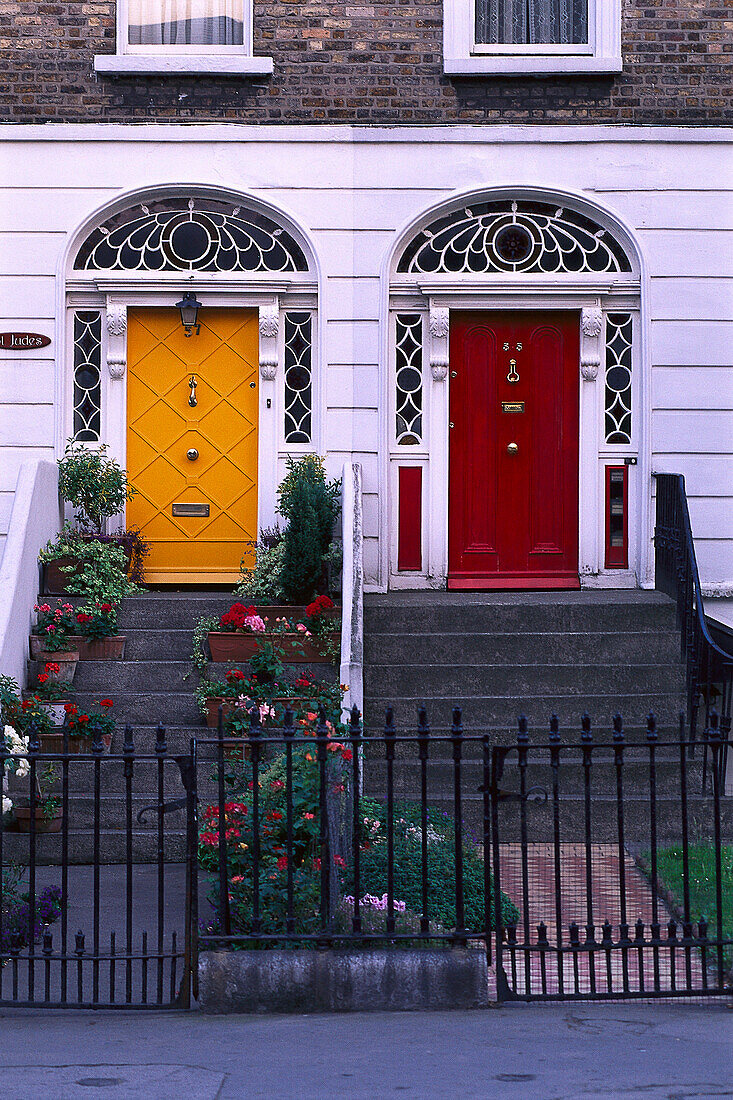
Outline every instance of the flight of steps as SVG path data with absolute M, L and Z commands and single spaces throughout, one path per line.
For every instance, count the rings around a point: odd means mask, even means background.
M 124 661 L 79 662 L 73 685 L 73 698 L 81 710 L 107 696 L 114 700 L 113 714 L 118 726 L 111 745 L 114 753 L 122 752 L 124 725 L 132 725 L 136 754 L 155 754 L 157 723 L 164 724 L 168 757 L 189 753 L 192 736 L 211 737 L 214 732 L 206 730 L 193 694 L 198 680 L 195 671 L 190 677 L 194 622 L 202 615 L 220 614 L 232 604 L 232 594 L 187 592 L 174 593 L 152 592 L 122 601 L 118 629 L 127 639 Z M 101 768 L 101 815 L 100 848 L 102 863 L 124 862 L 126 840 L 123 765 L 106 761 Z M 69 850 L 71 862 L 90 862 L 93 849 L 93 765 L 79 762 L 70 765 L 70 816 Z M 158 762 L 135 761 L 133 785 L 133 858 L 140 863 L 157 859 L 157 813 L 149 812 L 142 823 L 137 821 L 138 811 L 157 802 Z M 165 859 L 180 860 L 185 852 L 185 814 L 181 809 L 165 814 Z M 185 794 L 178 766 L 170 758 L 164 765 L 164 799 L 173 801 Z M 38 851 L 40 862 L 59 863 L 61 851 L 60 834 L 38 836 Z M 20 858 L 27 849 L 27 838 L 9 833 L 5 837 L 5 858 Z M 213 794 L 209 768 L 203 763 L 198 770 L 200 792 L 203 798 Z
M 518 715 L 527 717 L 531 742 L 547 742 L 549 715 L 558 714 L 563 741 L 579 745 L 582 713 L 590 714 L 595 741 L 611 740 L 613 714 L 622 713 L 627 742 L 644 741 L 647 713 L 656 715 L 660 740 L 678 737 L 678 713 L 684 706 L 684 675 L 673 603 L 654 591 L 581 591 L 566 592 L 476 593 L 452 592 L 395 592 L 365 596 L 364 681 L 366 732 L 382 733 L 386 706 L 392 705 L 398 733 L 415 733 L 418 705 L 426 705 L 432 737 L 449 733 L 453 705 L 462 707 L 465 733 L 489 735 L 493 744 L 516 744 Z M 648 773 L 645 750 L 628 751 L 624 771 L 627 838 L 649 838 Z M 616 829 L 615 776 L 612 753 L 594 755 L 593 776 L 594 839 L 614 838 Z M 679 837 L 679 751 L 659 748 L 660 835 Z M 431 747 L 430 796 L 435 805 L 451 810 L 453 777 L 450 745 L 437 743 Z M 577 764 L 562 768 L 563 822 L 583 824 L 582 768 Z M 419 766 L 414 746 L 402 745 L 395 768 L 398 796 L 416 798 L 419 793 Z M 479 749 L 466 746 L 469 762 L 464 768 L 467 819 L 477 828 L 481 813 Z M 377 794 L 384 784 L 383 750 L 375 747 L 365 771 L 366 792 Z M 531 808 L 533 839 L 552 839 L 550 805 Z M 551 789 L 550 768 L 531 768 L 527 782 Z M 700 752 L 689 771 L 691 799 L 700 798 Z M 519 788 L 515 753 L 509 756 L 504 779 L 509 789 Z M 506 810 L 507 839 L 514 839 L 520 813 Z

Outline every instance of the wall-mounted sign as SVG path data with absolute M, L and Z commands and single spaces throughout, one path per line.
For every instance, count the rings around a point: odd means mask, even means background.
M 51 342 L 50 337 L 41 334 L 28 332 L 2 332 L 0 335 L 0 350 L 5 350 L 22 351 L 39 349 L 48 346 Z

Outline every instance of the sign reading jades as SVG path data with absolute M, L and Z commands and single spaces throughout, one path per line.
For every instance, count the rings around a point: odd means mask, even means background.
M 0 335 L 0 350 L 25 351 L 38 349 L 48 346 L 51 342 L 50 337 L 41 334 L 28 332 L 2 332 Z

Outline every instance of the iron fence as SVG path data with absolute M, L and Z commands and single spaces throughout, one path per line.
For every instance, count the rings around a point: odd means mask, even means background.
M 15 803 L 28 796 L 27 832 L 19 832 L 6 814 L 0 814 L 0 1003 L 62 1007 L 186 1007 L 191 996 L 191 899 L 195 886 L 195 774 L 192 756 L 169 756 L 163 726 L 158 729 L 153 753 L 136 752 L 131 727 L 125 728 L 122 753 L 107 753 L 99 735 L 91 742 L 88 752 L 71 752 L 68 731 L 64 729 L 61 752 L 45 752 L 31 727 L 27 753 L 8 753 L 0 738 L 0 778 L 6 773 L 6 798 Z
M 655 586 L 675 600 L 681 637 L 681 652 L 686 671 L 687 717 L 688 738 L 693 747 L 697 739 L 697 730 L 701 704 L 703 713 L 703 734 L 709 727 L 713 709 L 717 712 L 724 737 L 729 736 L 731 729 L 731 708 L 733 693 L 733 656 L 718 646 L 712 638 L 706 622 L 684 480 L 681 474 L 656 474 Z M 724 780 L 727 757 L 722 762 Z M 707 777 L 703 767 L 703 783 Z M 703 752 L 707 759 L 707 746 Z
M 193 738 L 188 754 L 169 754 L 163 727 L 158 728 L 152 752 L 137 752 L 129 727 L 120 752 L 107 753 L 98 738 L 87 753 L 70 753 L 67 734 L 61 752 L 47 753 L 32 736 L 26 753 L 0 752 L 0 775 L 8 762 L 26 762 L 30 817 L 26 835 L 0 820 L 0 873 L 4 886 L 0 920 L 0 1003 L 59 1006 L 188 1006 L 195 997 L 198 954 L 201 950 L 387 947 L 394 950 L 461 947 L 485 952 L 499 1000 L 700 997 L 729 994 L 733 946 L 733 817 L 721 783 L 728 744 L 714 710 L 704 736 L 710 753 L 708 788 L 697 783 L 704 763 L 689 756 L 684 715 L 676 742 L 659 738 L 651 715 L 644 736 L 627 738 L 620 717 L 599 734 L 584 715 L 578 732 L 562 731 L 553 717 L 547 736 L 520 719 L 518 735 L 499 744 L 490 734 L 465 734 L 458 707 L 448 732 L 432 733 L 424 708 L 413 731 L 397 731 L 390 709 L 381 734 L 365 736 L 357 710 L 346 727 L 332 727 L 323 716 L 299 725 L 288 711 L 283 728 L 264 728 L 255 709 L 247 737 Z M 49 834 L 36 820 L 38 772 L 49 764 L 55 771 L 59 832 Z M 6 891 L 13 869 L 23 866 L 23 884 Z M 47 889 L 54 890 L 55 910 L 49 911 Z M 17 774 L 7 793 L 16 797 Z

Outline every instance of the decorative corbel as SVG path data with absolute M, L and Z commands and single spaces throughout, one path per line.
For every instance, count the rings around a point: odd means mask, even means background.
M 431 303 L 429 313 L 429 331 L 430 337 L 429 360 L 432 376 L 435 381 L 444 381 L 447 376 L 449 361 L 449 309 L 445 307 L 438 307 Z
M 121 379 L 124 375 L 126 367 L 126 342 L 127 324 L 126 305 L 111 301 L 108 297 L 106 306 L 107 346 L 107 366 L 109 374 L 112 379 Z
M 603 327 L 603 313 L 601 308 L 595 306 L 582 309 L 581 316 L 581 337 L 580 360 L 582 378 L 586 381 L 595 381 L 601 364 L 601 354 L 600 337 Z
M 260 374 L 262 379 L 271 381 L 275 379 L 278 365 L 279 302 L 259 306 L 259 356 Z

